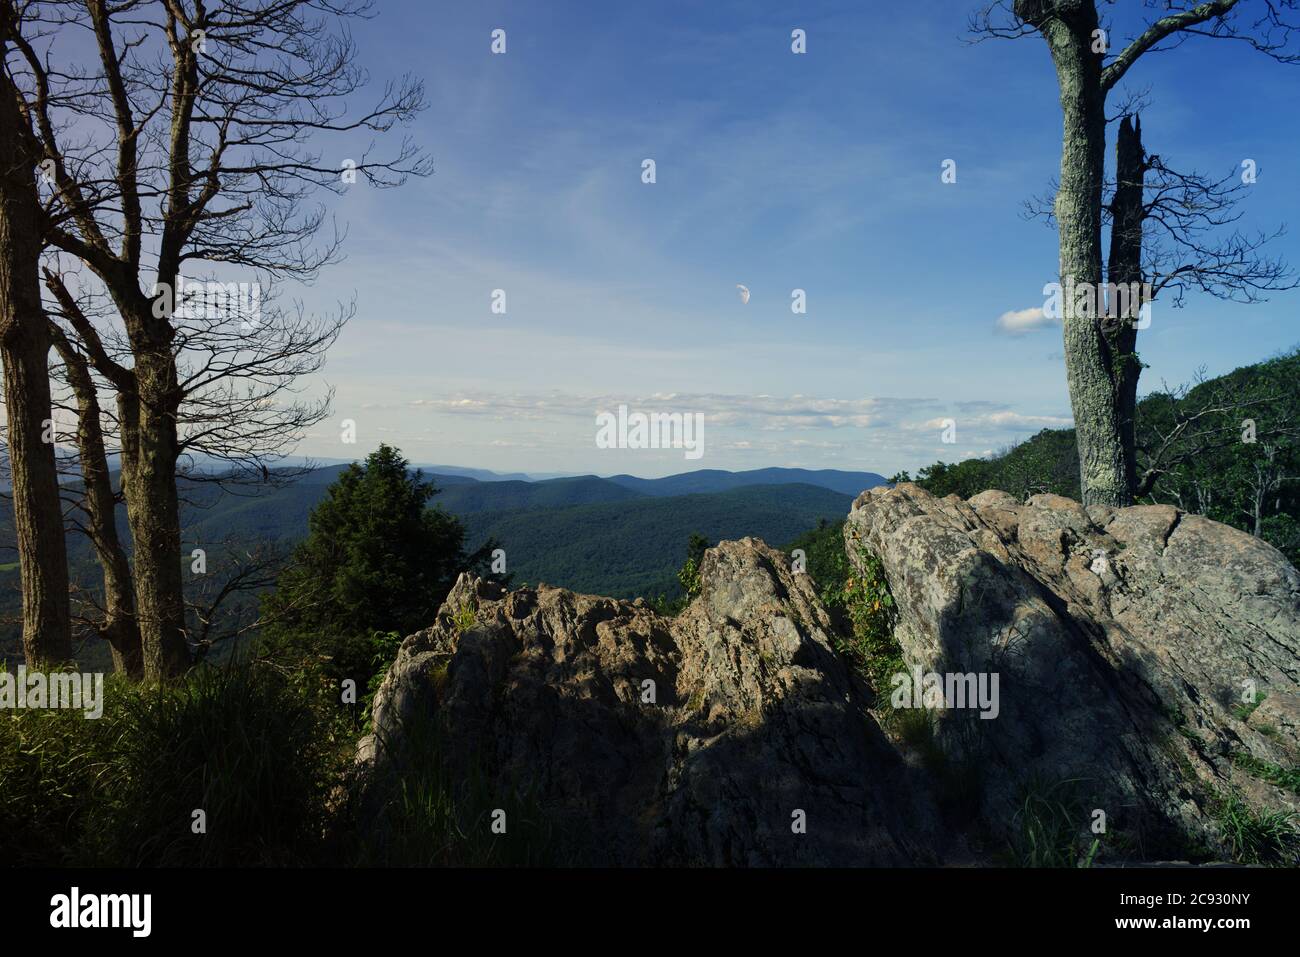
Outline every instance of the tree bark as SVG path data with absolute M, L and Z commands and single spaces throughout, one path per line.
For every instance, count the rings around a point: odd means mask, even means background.
M 1048 42 L 1057 75 L 1064 121 L 1060 183 L 1054 209 L 1059 228 L 1064 347 L 1069 389 L 1080 457 L 1080 474 L 1084 503 L 1117 506 L 1131 505 L 1133 465 L 1126 458 L 1121 414 L 1116 403 L 1116 375 L 1098 315 L 1104 301 L 1101 246 L 1101 219 L 1104 182 L 1105 94 L 1101 80 L 1103 53 L 1093 51 L 1098 20 L 1093 2 L 1071 2 L 1035 5 L 1052 9 L 1034 23 Z
M 1135 421 L 1138 383 L 1142 367 L 1136 348 L 1140 312 L 1145 299 L 1141 261 L 1146 157 L 1141 141 L 1140 119 L 1125 116 L 1120 123 L 1116 146 L 1116 188 L 1111 208 L 1112 218 L 1110 255 L 1107 272 L 1110 288 L 1126 287 L 1139 293 L 1120 300 L 1128 306 L 1125 310 L 1112 309 L 1103 325 L 1103 338 L 1107 363 L 1114 377 L 1115 403 L 1118 415 L 1127 483 L 1131 496 L 1136 494 L 1137 486 Z
M 0 70 L 0 361 L 3 367 L 13 501 L 22 593 L 24 655 L 29 665 L 66 662 L 72 659 L 71 631 L 65 537 L 54 446 L 48 424 L 52 417 L 48 364 L 50 342 L 40 294 L 41 208 L 36 183 L 37 153 L 31 131 L 19 110 L 16 91 L 7 74 Z M 0 63 L 6 54 L 11 33 L 17 27 L 11 3 L 0 1 Z
M 85 488 L 85 505 L 90 527 L 90 534 L 103 574 L 104 600 L 104 619 L 97 627 L 101 637 L 109 643 L 116 671 L 138 680 L 144 676 L 143 658 L 140 634 L 135 617 L 131 574 L 127 554 L 118 534 L 116 522 L 116 502 L 108 466 L 100 417 L 101 411 L 96 390 L 86 359 L 77 353 L 58 329 L 52 331 L 55 347 L 64 363 L 68 380 L 78 403 L 78 455 Z
M 145 677 L 154 681 L 185 673 L 191 662 L 185 631 L 179 504 L 175 478 L 178 457 L 176 369 L 169 342 L 135 350 L 136 393 L 124 396 L 120 404 L 122 447 L 122 479 L 133 546 L 136 614 L 143 648 Z M 135 322 L 136 329 L 144 328 L 144 321 Z

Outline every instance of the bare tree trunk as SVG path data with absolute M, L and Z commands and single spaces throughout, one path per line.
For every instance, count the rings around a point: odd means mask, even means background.
M 1115 404 L 1118 414 L 1127 484 L 1131 494 L 1136 494 L 1137 486 L 1135 425 L 1138 381 L 1143 367 L 1136 353 L 1137 327 L 1145 296 L 1141 263 L 1146 157 L 1141 141 L 1140 119 L 1132 120 L 1126 115 L 1120 122 L 1116 147 L 1116 188 L 1111 208 L 1112 218 L 1110 254 L 1107 273 L 1111 292 L 1122 287 L 1131 290 L 1131 294 L 1120 299 L 1126 306 L 1125 310 L 1112 309 L 1102 326 L 1106 361 L 1114 376 Z
M 176 373 L 169 343 L 159 348 L 137 352 L 135 370 L 138 392 L 121 402 L 122 478 L 133 545 L 136 614 L 142 642 L 146 679 L 156 680 L 182 674 L 191 664 L 184 628 L 184 609 L 179 504 L 175 478 L 179 447 L 174 399 Z
M 1131 505 L 1132 464 L 1126 462 L 1122 418 L 1116 406 L 1116 376 L 1097 314 L 1102 302 L 1101 212 L 1104 182 L 1105 96 L 1101 82 L 1102 53 L 1093 51 L 1097 15 L 1092 3 L 1069 4 L 1041 22 L 1040 28 L 1048 43 L 1057 72 L 1064 122 L 1060 184 L 1055 203 L 1060 239 L 1060 269 L 1063 292 L 1063 330 L 1068 382 L 1080 456 L 1080 473 L 1084 504 Z
M 143 677 L 144 671 L 140 632 L 135 618 L 131 574 L 127 555 L 117 531 L 114 496 L 104 443 L 97 392 L 86 361 L 57 329 L 52 330 L 55 346 L 64 362 L 68 380 L 78 403 L 78 455 L 85 488 L 85 504 L 92 540 L 102 569 L 104 590 L 104 620 L 98 626 L 99 634 L 109 643 L 116 671 L 135 679 Z
M 50 342 L 41 300 L 39 273 L 41 208 L 35 180 L 37 159 L 32 134 L 19 110 L 16 92 L 6 73 L 0 72 L 0 360 L 3 366 L 14 509 L 22 592 L 24 656 L 29 664 L 69 661 L 72 653 L 66 549 L 54 446 L 45 433 L 52 415 L 48 363 Z M 15 28 L 14 12 L 8 0 L 0 1 L 0 61 L 6 52 L 11 30 Z

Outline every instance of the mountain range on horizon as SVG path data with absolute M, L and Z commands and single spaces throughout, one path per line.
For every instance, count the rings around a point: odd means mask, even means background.
M 808 469 L 796 467 L 773 467 L 736 471 L 721 469 L 700 469 L 653 478 L 647 478 L 624 473 L 605 475 L 590 473 L 567 473 L 502 472 L 476 467 L 412 462 L 410 467 L 439 478 L 447 485 L 449 479 L 471 479 L 483 483 L 521 482 L 537 484 L 564 482 L 570 480 L 593 480 L 607 481 L 651 495 L 683 494 L 689 492 L 710 492 L 750 485 L 804 483 L 851 494 L 888 482 L 885 477 L 875 472 L 831 469 Z M 319 471 L 342 467 L 361 459 L 330 459 L 293 457 L 284 461 L 289 467 L 313 462 Z
M 859 492 L 888 482 L 878 473 L 774 468 L 735 472 L 710 468 L 647 480 L 633 475 L 541 477 L 456 466 L 438 465 L 417 467 L 438 490 L 430 503 L 457 517 L 465 528 L 467 549 L 474 550 L 490 540 L 506 550 L 508 572 L 517 584 L 538 582 L 621 598 L 673 596 L 681 589 L 676 579 L 691 534 L 702 534 L 712 542 L 754 536 L 781 547 L 820 522 L 843 519 Z M 248 549 L 262 542 L 294 543 L 307 534 L 310 514 L 350 463 L 324 464 L 282 486 L 255 485 L 229 490 L 197 477 L 181 478 L 183 555 L 202 547 L 213 556 L 225 548 Z M 70 570 L 79 587 L 97 588 L 100 574 L 89 540 L 81 533 L 68 533 Z M 0 611 L 14 612 L 18 601 L 17 563 L 0 558 Z M 0 657 L 16 648 L 16 626 L 0 632 Z M 12 540 L 12 514 L 0 511 L 0 540 Z M 124 507 L 118 506 L 118 529 L 129 550 L 130 543 Z
M 887 479 L 875 472 L 789 467 L 771 467 L 748 470 L 701 469 L 654 478 L 646 478 L 625 473 L 611 474 L 499 471 L 466 466 L 412 462 L 409 467 L 439 478 L 442 484 L 456 484 L 465 479 L 487 483 L 514 482 L 541 483 L 580 479 L 593 479 L 608 481 L 652 495 L 681 494 L 687 491 L 706 492 L 757 484 L 805 483 L 848 493 L 859 483 L 858 491 L 885 483 Z M 353 458 L 325 458 L 294 455 L 279 460 L 274 467 L 288 469 L 310 467 L 313 473 L 334 474 L 343 467 L 363 460 L 364 456 Z M 206 456 L 191 456 L 189 468 L 199 473 L 214 474 L 230 469 L 228 461 Z M 75 470 L 75 449 L 58 446 L 56 452 L 66 460 L 68 469 Z M 111 471 L 115 473 L 119 465 L 119 454 L 111 453 L 106 457 Z M 0 472 L 8 472 L 7 449 L 0 448 Z M 64 483 L 77 481 L 74 474 L 64 478 Z M 2 481 L 0 488 L 8 489 L 8 481 Z

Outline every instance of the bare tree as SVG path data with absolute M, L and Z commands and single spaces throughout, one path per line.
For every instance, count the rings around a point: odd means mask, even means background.
M 1081 483 L 1085 503 L 1125 505 L 1133 501 L 1135 469 L 1124 404 L 1133 371 L 1114 356 L 1127 354 L 1126 343 L 1108 335 L 1100 314 L 1104 284 L 1102 254 L 1103 198 L 1105 185 L 1106 103 L 1109 94 L 1139 59 L 1148 53 L 1174 48 L 1193 36 L 1239 41 L 1282 62 L 1295 63 L 1300 57 L 1291 50 L 1293 33 L 1300 25 L 1286 15 L 1295 9 L 1294 0 L 1211 0 L 1199 3 L 1150 0 L 1144 5 L 1163 14 L 1146 19 L 1134 37 L 1114 54 L 1094 0 L 996 0 L 973 17 L 972 27 L 980 38 L 1016 38 L 1038 33 L 1047 42 L 1056 70 L 1064 123 L 1060 178 L 1053 211 L 1059 232 L 1064 338 L 1068 381 L 1079 447 Z M 1121 256 L 1118 266 L 1131 270 L 1132 259 Z M 1071 295 L 1071 290 L 1091 290 L 1091 295 Z M 1140 138 L 1129 155 L 1135 158 L 1140 150 Z
M 320 368 L 327 350 L 351 313 L 350 307 L 322 322 L 305 316 L 300 308 L 285 312 L 268 303 L 253 316 L 224 307 L 216 318 L 208 317 L 194 302 L 176 311 L 178 368 L 183 396 L 178 412 L 178 433 L 182 451 L 178 500 L 199 507 L 215 504 L 224 492 L 257 496 L 289 483 L 311 467 L 275 464 L 299 439 L 302 433 L 328 413 L 331 392 L 310 403 L 294 399 L 300 378 Z M 76 451 L 59 455 L 68 528 L 88 538 L 103 570 L 101 592 L 74 589 L 75 616 L 93 635 L 109 641 L 117 669 L 135 677 L 140 674 L 140 641 L 133 611 L 132 582 L 127 552 L 118 533 L 115 507 L 123 498 L 114 492 L 109 458 L 120 450 L 118 418 L 100 407 L 100 392 L 116 393 L 126 373 L 120 364 L 129 360 L 129 343 L 102 336 L 97 325 L 113 310 L 66 276 L 46 267 L 45 278 L 50 297 L 51 333 L 64 367 L 61 379 L 68 397 L 55 396 L 54 410 L 75 417 L 76 427 L 61 431 L 56 415 L 54 434 L 58 447 L 75 446 Z M 210 645 L 216 610 L 231 607 L 230 601 L 214 604 L 205 618 L 193 615 L 196 597 L 216 588 L 234 592 L 248 589 L 227 587 L 219 569 L 211 569 L 187 587 L 187 642 L 195 650 Z M 83 342 L 101 351 L 94 362 L 79 350 Z M 112 378 L 96 383 L 95 368 L 110 370 Z M 238 568 L 230 573 L 247 582 L 248 576 Z M 265 546 L 243 542 L 261 555 Z
M 55 347 L 64 365 L 66 379 L 77 403 L 76 445 L 83 489 L 79 507 L 85 516 L 85 524 L 77 523 L 93 544 L 102 572 L 104 601 L 101 619 L 91 624 L 96 633 L 110 644 L 116 671 L 135 678 L 144 676 L 141 638 L 135 616 L 132 583 L 127 553 L 119 537 L 116 521 L 117 497 L 113 489 L 104 439 L 99 402 L 88 359 L 79 352 L 57 323 L 50 321 L 50 328 Z M 64 287 L 51 275 L 50 281 L 67 310 L 77 309 Z
M 1263 454 L 1252 463 L 1252 472 L 1249 483 L 1252 532 L 1256 537 L 1262 537 L 1266 503 L 1268 498 L 1281 490 L 1287 484 L 1300 480 L 1300 475 L 1288 474 L 1290 469 L 1278 446 L 1274 444 L 1265 444 L 1260 447 Z
M 226 541 L 220 544 L 216 566 L 204 580 L 205 584 L 192 595 L 188 602 L 189 631 L 197 659 L 201 660 L 223 643 L 239 639 L 266 624 L 257 600 L 260 593 L 273 586 L 290 559 L 290 549 L 282 543 L 260 542 L 251 545 Z
M 9 460 L 22 593 L 24 655 L 29 664 L 66 661 L 72 657 L 67 562 L 54 449 L 49 433 L 51 406 L 48 360 L 51 342 L 41 304 L 39 270 L 42 214 L 36 172 L 42 154 L 7 69 L 0 72 L 0 359 L 3 365 Z M 0 0 L 0 60 L 7 65 L 19 17 L 11 0 Z
M 33 3 L 32 29 L 17 41 L 24 57 L 23 94 L 54 175 L 44 230 L 50 245 L 86 264 L 104 287 L 119 316 L 130 365 L 118 359 L 100 329 L 73 324 L 84 354 L 117 391 L 123 488 L 133 544 L 135 605 L 147 677 L 175 675 L 191 662 L 185 631 L 177 469 L 188 449 L 221 455 L 233 416 L 243 421 L 245 438 L 263 435 L 262 452 L 287 425 L 312 420 L 299 410 L 281 415 L 273 400 L 293 377 L 312 365 L 294 365 L 297 350 L 320 350 L 338 334 L 330 323 L 262 323 L 244 305 L 213 317 L 186 301 L 184 269 L 201 264 L 235 270 L 245 290 L 282 278 L 308 280 L 338 256 L 338 232 L 316 242 L 327 219 L 324 208 L 303 205 L 315 190 L 341 191 L 350 178 L 387 187 L 429 171 L 428 161 L 407 141 L 388 159 L 372 160 L 366 148 L 355 161 L 327 162 L 309 148 L 316 136 L 387 131 L 422 109 L 422 86 L 409 78 L 386 88 L 372 108 L 353 114 L 350 101 L 368 81 L 343 23 L 368 11 L 366 0 L 120 0 L 49 0 Z M 60 42 L 80 30 L 98 49 L 99 67 L 87 70 L 62 66 Z M 261 472 L 256 452 L 237 456 L 234 464 Z M 110 118 L 106 136 L 87 134 L 104 114 Z M 182 405 L 191 401 L 189 437 L 182 434 Z M 185 366 L 183 355 L 206 357 Z
M 1112 371 L 1127 474 L 1134 499 L 1148 496 L 1161 476 L 1191 455 L 1218 447 L 1218 432 L 1233 434 L 1234 428 L 1201 431 L 1208 416 L 1247 411 L 1259 401 L 1238 397 L 1216 395 L 1213 402 L 1189 411 L 1180 409 L 1180 423 L 1141 448 L 1137 436 L 1137 384 L 1144 366 L 1136 349 L 1142 311 L 1164 293 L 1174 308 L 1181 307 L 1189 290 L 1240 303 L 1263 302 L 1264 293 L 1297 287 L 1296 273 L 1281 259 L 1267 254 L 1267 244 L 1285 234 L 1285 228 L 1248 235 L 1235 228 L 1245 213 L 1239 206 L 1249 188 L 1234 172 L 1220 179 L 1175 170 L 1159 156 L 1145 153 L 1139 117 L 1123 112 L 1117 125 L 1115 181 L 1106 185 L 1109 196 L 1103 203 L 1103 223 L 1110 227 L 1110 249 L 1105 271 L 1106 306 L 1098 316 L 1105 356 Z M 1027 204 L 1029 214 L 1054 224 L 1053 203 L 1039 196 Z M 1166 399 L 1182 402 L 1187 389 L 1175 395 L 1165 388 Z M 1164 457 L 1177 449 L 1176 462 Z M 1193 386 L 1204 382 L 1202 371 Z

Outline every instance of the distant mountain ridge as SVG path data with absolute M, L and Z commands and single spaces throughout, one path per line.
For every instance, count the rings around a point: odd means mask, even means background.
M 646 479 L 624 474 L 610 476 L 609 481 L 653 496 L 663 496 L 715 492 L 755 485 L 779 485 L 802 484 L 811 485 L 854 496 L 864 490 L 888 484 L 888 480 L 877 473 L 826 469 L 818 470 L 775 467 L 737 472 L 709 469 L 687 472 L 656 479 Z
M 787 489 L 783 494 L 802 502 L 818 490 L 848 497 L 838 515 L 847 514 L 848 504 L 859 492 L 888 482 L 877 474 L 793 469 L 767 469 L 736 473 L 719 470 L 705 470 L 655 479 L 643 479 L 627 475 L 604 478 L 591 475 L 533 481 L 499 478 L 482 481 L 463 474 L 444 474 L 421 469 L 425 477 L 440 490 L 430 503 L 464 519 L 471 533 L 485 526 L 480 522 L 469 522 L 467 517 L 486 512 L 498 517 L 515 512 L 535 512 L 581 506 L 622 505 L 683 496 L 705 496 L 759 487 Z M 186 540 L 197 543 L 219 541 L 231 535 L 247 538 L 298 538 L 306 533 L 307 516 L 347 465 L 330 465 L 318 469 L 283 488 L 245 497 L 233 496 L 185 509 Z
M 779 546 L 790 542 L 821 519 L 842 520 L 858 492 L 885 483 L 880 475 L 829 470 L 765 469 L 742 472 L 703 470 L 653 479 L 583 475 L 531 481 L 489 471 L 450 466 L 420 469 L 439 490 L 430 503 L 458 517 L 466 527 L 468 547 L 476 548 L 492 537 L 507 551 L 507 569 L 516 582 L 539 582 L 620 597 L 675 595 L 681 589 L 674 575 L 685 559 L 688 537 L 697 531 L 714 541 L 754 536 Z M 177 480 L 182 500 L 182 554 L 202 546 L 213 558 L 228 545 L 241 550 L 265 541 L 294 542 L 307 535 L 310 514 L 348 464 L 324 464 L 281 488 L 251 487 L 225 491 L 201 474 Z M 68 534 L 70 574 L 81 587 L 98 589 L 100 574 L 89 540 L 80 533 Z M 19 605 L 17 563 L 0 561 L 0 614 L 15 615 Z M 0 626 L 0 658 L 17 646 L 18 626 Z M 12 511 L 0 508 L 0 544 L 13 543 Z M 124 542 L 130 547 L 124 507 L 119 507 L 118 526 Z

